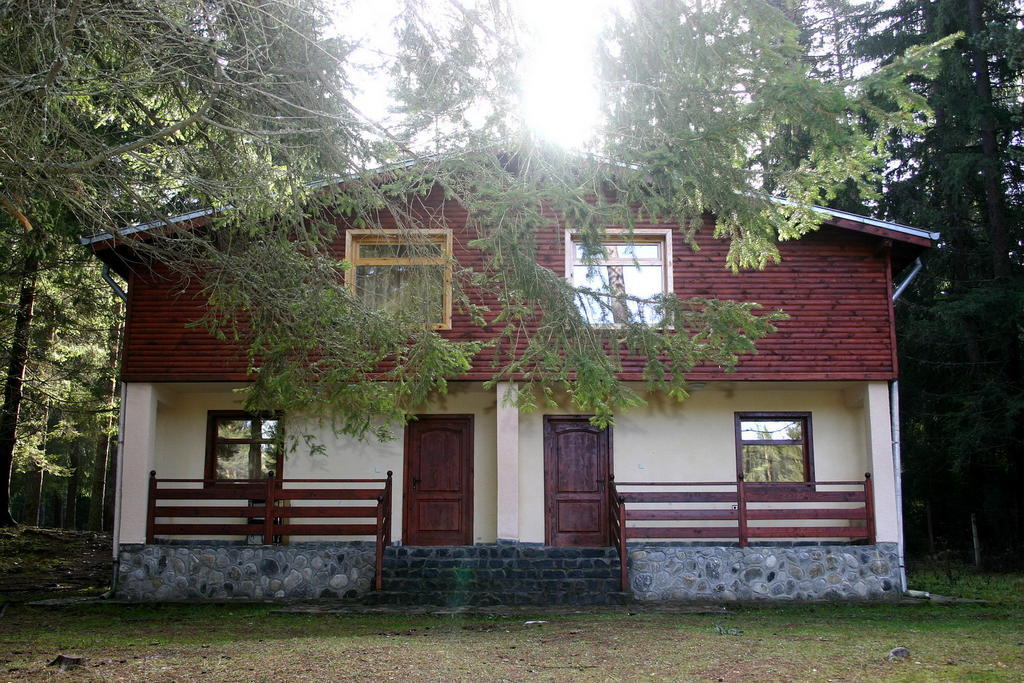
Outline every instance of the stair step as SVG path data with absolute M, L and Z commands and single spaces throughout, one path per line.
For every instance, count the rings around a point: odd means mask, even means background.
M 615 591 L 606 591 L 594 593 L 501 592 L 451 591 L 428 591 L 414 592 L 385 590 L 378 592 L 371 592 L 361 597 L 358 602 L 365 605 L 414 605 L 447 607 L 470 606 L 569 605 L 621 605 L 631 603 L 633 599 L 630 593 Z
M 619 591 L 619 559 L 615 548 L 568 548 L 521 545 L 496 544 L 492 545 L 448 547 L 390 547 L 385 550 L 383 573 L 384 591 L 365 595 L 360 601 L 369 604 L 458 606 L 623 604 L 631 599 L 630 595 Z

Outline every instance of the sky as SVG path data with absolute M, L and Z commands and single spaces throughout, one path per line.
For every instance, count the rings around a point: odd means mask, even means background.
M 520 66 L 521 113 L 528 126 L 540 137 L 570 149 L 581 147 L 594 133 L 599 118 L 594 57 L 597 35 L 614 10 L 626 6 L 625 0 L 510 0 L 524 23 L 522 38 L 526 54 Z M 391 23 L 401 10 L 401 0 L 353 0 L 339 15 L 337 29 L 344 35 L 363 44 L 353 56 L 356 62 L 368 66 L 387 63 L 397 51 Z M 352 79 L 361 93 L 357 103 L 362 112 L 374 121 L 387 122 L 390 101 L 387 93 L 388 81 L 379 74 L 357 74 Z M 447 0 L 423 0 L 438 4 L 439 11 L 451 11 Z M 472 0 L 462 0 L 464 5 L 472 7 Z

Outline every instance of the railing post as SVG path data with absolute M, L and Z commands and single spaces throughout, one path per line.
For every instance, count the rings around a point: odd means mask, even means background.
M 147 515 L 146 526 L 146 543 L 151 544 L 155 543 L 155 535 L 154 531 L 155 523 L 155 515 L 157 488 L 156 471 L 151 470 L 149 478 L 148 489 Z
M 265 507 L 264 518 L 264 527 L 263 540 L 265 545 L 270 545 L 273 543 L 274 531 L 274 520 L 273 511 L 275 504 L 275 472 L 271 469 L 266 479 L 266 487 L 264 507 Z
M 866 519 L 867 543 L 870 545 L 876 545 L 876 532 L 873 489 L 873 485 L 871 473 L 865 473 L 864 488 L 865 514 Z
M 385 545 L 391 545 L 391 523 L 393 516 L 393 500 L 392 495 L 393 487 L 392 482 L 393 472 L 389 470 L 387 473 L 387 478 L 385 486 L 385 508 L 386 516 L 385 535 L 384 539 Z
M 387 494 L 386 489 L 377 499 L 377 528 L 375 548 L 375 591 L 382 591 L 382 571 L 384 539 L 384 526 L 386 522 L 386 518 L 384 510 Z
M 740 472 L 737 475 L 737 501 L 738 541 L 740 547 L 748 547 L 747 503 L 745 489 L 744 473 Z
M 626 520 L 625 499 L 618 495 L 615 489 L 616 504 L 618 509 L 619 523 L 619 538 L 620 570 L 620 587 L 623 592 L 628 591 L 629 587 Z

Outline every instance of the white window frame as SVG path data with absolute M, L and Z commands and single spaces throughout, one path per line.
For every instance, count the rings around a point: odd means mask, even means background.
M 612 228 L 606 230 L 605 235 L 601 242 L 637 244 L 648 244 L 657 243 L 661 245 L 663 277 L 662 294 L 673 293 L 674 289 L 672 241 L 673 233 L 672 228 L 636 228 L 631 231 L 623 228 Z M 569 283 L 575 285 L 573 274 L 575 265 L 585 265 L 576 261 L 576 245 L 582 242 L 578 234 L 570 231 L 565 231 L 564 243 L 565 259 L 565 277 Z M 601 327 L 618 327 L 619 323 L 597 325 Z

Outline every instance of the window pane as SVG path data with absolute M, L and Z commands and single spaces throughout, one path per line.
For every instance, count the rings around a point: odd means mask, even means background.
M 592 256 L 592 260 L 599 262 L 605 260 L 624 260 L 629 261 L 634 259 L 641 260 L 661 260 L 662 245 L 658 243 L 642 243 L 636 244 L 607 242 L 602 245 L 604 253 Z M 575 248 L 576 263 L 583 263 L 586 256 L 586 250 L 583 245 L 576 243 Z
M 248 419 L 217 418 L 217 437 L 220 439 L 246 439 L 259 438 L 258 433 L 254 438 L 253 429 L 253 421 Z
M 593 267 L 575 266 L 573 270 L 573 282 L 576 286 L 643 299 L 651 299 L 663 293 L 663 265 L 619 265 L 609 266 L 599 265 Z M 624 299 L 617 302 L 608 297 L 596 300 L 592 297 L 581 297 L 581 311 L 591 324 L 608 324 L 625 322 L 627 312 L 633 319 L 642 319 L 646 322 L 657 323 L 660 319 L 653 304 L 632 299 Z
M 277 438 L 279 434 L 279 421 L 275 419 L 263 419 L 261 427 L 261 438 L 265 440 L 273 440 Z
M 780 440 L 803 441 L 802 420 L 742 420 L 741 425 L 741 440 L 746 441 L 773 441 Z
M 605 249 L 609 259 L 624 259 L 628 260 L 637 259 L 653 259 L 660 260 L 661 256 L 661 244 L 634 244 L 622 243 L 612 244 L 610 243 L 605 245 Z
M 260 471 L 253 478 L 263 478 L 268 472 L 273 471 L 279 475 L 279 464 L 280 444 L 276 442 L 275 443 L 263 444 L 260 445 L 261 464 Z
M 742 449 L 744 477 L 746 482 L 801 482 L 805 480 L 803 447 L 799 445 L 744 445 Z
M 381 309 L 391 312 L 402 310 L 417 315 L 429 323 L 440 323 L 443 319 L 443 266 L 357 266 L 355 270 L 356 276 L 356 293 L 370 308 Z
M 253 444 L 216 444 L 216 478 L 221 480 L 260 479 L 264 478 L 269 471 L 277 471 L 279 448 L 277 444 L 257 443 Z
M 387 243 L 381 244 L 361 243 L 358 248 L 359 258 L 440 258 L 443 254 L 443 246 L 435 242 L 423 242 L 414 244 L 402 243 Z

